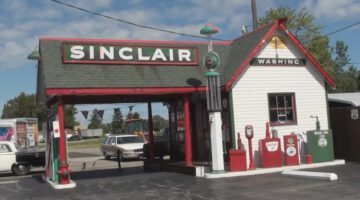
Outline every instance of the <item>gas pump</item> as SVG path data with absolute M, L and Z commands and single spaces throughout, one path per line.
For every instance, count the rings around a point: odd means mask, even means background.
M 298 143 L 298 139 L 296 134 L 294 133 L 289 134 L 291 135 L 284 135 L 283 139 L 284 143 L 285 161 L 285 165 L 299 165 L 299 156 Z
M 251 141 L 254 135 L 253 131 L 253 127 L 252 125 L 248 125 L 246 126 L 245 127 L 245 135 L 248 140 L 249 150 L 249 170 L 254 170 L 256 169 L 254 161 L 253 153 L 252 148 L 252 141 Z
M 282 162 L 280 140 L 279 138 L 271 138 L 270 135 L 269 127 L 269 123 L 267 121 L 266 126 L 266 135 L 265 139 L 260 140 L 260 149 L 262 161 L 262 165 L 264 168 L 275 167 L 280 167 L 282 166 Z

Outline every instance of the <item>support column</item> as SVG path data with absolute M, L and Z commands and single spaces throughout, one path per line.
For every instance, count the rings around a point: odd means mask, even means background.
M 68 184 L 70 183 L 69 172 L 69 168 L 67 160 L 67 154 L 66 137 L 64 123 L 64 113 L 63 102 L 61 97 L 59 97 L 58 108 L 59 124 L 60 130 L 59 149 L 59 170 L 60 180 L 60 184 Z
M 151 102 L 148 102 L 148 123 L 149 139 L 149 147 L 148 145 L 149 149 L 148 148 L 149 152 L 149 159 L 152 160 L 154 159 L 154 143 L 153 126 L 152 113 L 152 109 Z
M 212 172 L 215 173 L 220 173 L 224 172 L 223 148 L 222 138 L 222 134 L 221 123 L 222 125 L 221 118 L 221 113 L 219 112 L 210 112 L 209 114 L 210 120 L 211 138 L 211 142 L 212 162 Z
M 185 161 L 187 166 L 192 166 L 192 145 L 190 129 L 190 114 L 189 103 L 189 99 L 187 95 L 184 95 L 183 107 L 184 117 L 185 135 L 185 147 L 186 145 L 185 152 Z

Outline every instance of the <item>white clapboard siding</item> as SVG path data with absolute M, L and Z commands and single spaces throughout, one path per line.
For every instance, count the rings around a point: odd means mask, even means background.
M 235 133 L 240 132 L 242 141 L 246 149 L 248 149 L 247 140 L 244 135 L 244 129 L 247 124 L 253 125 L 254 129 L 253 147 L 256 165 L 260 167 L 259 140 L 265 138 L 265 123 L 269 121 L 268 93 L 295 93 L 297 125 L 292 125 L 278 126 L 274 127 L 278 132 L 279 138 L 281 138 L 281 146 L 283 151 L 283 136 L 292 133 L 304 133 L 308 130 L 315 130 L 315 119 L 309 117 L 316 114 L 319 118 L 322 129 L 328 129 L 328 121 L 326 95 L 325 88 L 325 84 L 323 76 L 307 60 L 307 66 L 250 66 L 241 76 L 232 90 L 233 96 L 234 117 Z M 297 51 L 296 48 L 288 44 L 290 50 L 283 50 L 281 54 L 278 52 L 279 58 L 304 58 L 302 54 Z M 270 57 L 270 51 L 274 52 L 273 48 L 266 46 L 259 55 L 263 57 Z

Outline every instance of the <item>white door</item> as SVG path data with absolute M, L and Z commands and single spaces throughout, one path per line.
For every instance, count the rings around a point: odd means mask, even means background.
M 14 153 L 8 144 L 0 144 L 0 171 L 4 171 L 11 170 L 11 168 L 12 164 L 16 162 L 16 158 L 15 151 Z

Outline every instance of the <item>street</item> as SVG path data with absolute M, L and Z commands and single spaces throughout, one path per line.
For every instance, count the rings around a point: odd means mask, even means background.
M 0 199 L 25 199 L 100 199 L 104 200 L 111 199 L 222 199 L 302 199 L 360 199 L 360 163 L 347 163 L 347 165 L 314 169 L 313 171 L 330 172 L 334 172 L 339 176 L 339 180 L 331 182 L 305 179 L 284 177 L 278 173 L 262 175 L 211 180 L 184 175 L 164 172 L 148 173 L 144 172 L 141 165 L 141 161 L 127 161 L 122 163 L 123 169 L 119 172 L 116 160 L 107 161 L 100 158 L 94 166 L 88 164 L 84 171 L 81 164 L 77 163 L 80 167 L 74 169 L 71 175 L 71 179 L 75 181 L 77 185 L 75 189 L 61 190 L 54 190 L 42 180 L 41 175 L 42 171 L 34 171 L 30 176 L 19 177 L 3 174 L 0 175 Z M 85 153 L 97 156 L 94 152 L 85 152 Z M 73 153 L 69 154 L 73 156 L 77 154 Z

